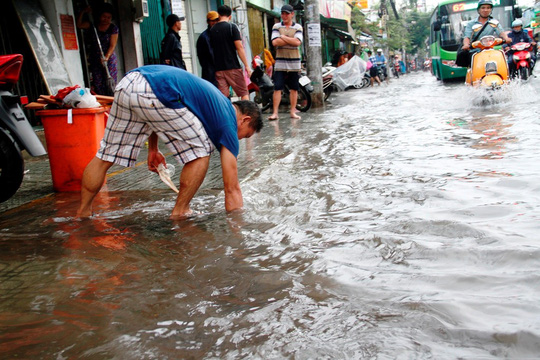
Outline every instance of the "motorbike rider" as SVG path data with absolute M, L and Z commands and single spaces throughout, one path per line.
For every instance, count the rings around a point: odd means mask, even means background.
M 523 30 L 523 24 L 521 19 L 517 19 L 512 22 L 512 31 L 508 35 L 512 42 L 508 45 L 503 45 L 509 47 L 507 54 L 507 58 L 509 69 L 511 74 L 515 73 L 516 70 L 514 62 L 512 57 L 515 51 L 511 49 L 511 46 L 521 42 L 531 43 L 534 47 L 537 44 L 531 39 L 526 30 Z M 536 59 L 536 51 L 531 51 L 531 72 L 534 66 Z
M 507 35 L 498 20 L 492 18 L 491 15 L 493 8 L 493 0 L 479 0 L 477 6 L 478 18 L 470 21 L 466 26 L 464 32 L 464 37 L 462 45 L 462 49 L 467 50 L 471 49 L 471 40 L 473 37 L 477 40 L 489 35 L 499 36 L 507 43 L 511 43 L 512 41 Z M 474 49 L 470 51 L 472 53 L 480 51 L 479 49 Z M 488 22 L 487 26 L 483 26 Z
M 376 63 L 377 67 L 381 69 L 383 74 L 387 81 L 389 81 L 388 75 L 387 72 L 387 65 L 386 67 L 387 61 L 383 53 L 383 51 L 380 47 L 379 49 L 378 47 L 376 57 L 375 55 Z

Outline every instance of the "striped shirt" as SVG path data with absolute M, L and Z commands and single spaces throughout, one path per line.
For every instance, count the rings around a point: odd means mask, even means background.
M 299 48 L 300 47 L 287 45 L 289 46 L 276 46 L 276 56 L 275 60 L 274 71 L 278 71 L 299 72 L 301 69 L 301 60 Z M 291 26 L 288 27 L 282 22 L 273 25 L 271 40 L 278 38 L 282 35 L 299 39 L 301 43 L 303 40 L 303 29 L 301 25 L 293 22 Z
M 377 68 L 377 60 L 376 56 L 372 56 L 367 59 L 371 62 L 373 67 L 376 68 Z

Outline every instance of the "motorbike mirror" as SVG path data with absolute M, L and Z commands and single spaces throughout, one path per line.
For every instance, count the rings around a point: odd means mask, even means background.
M 501 38 L 496 38 L 494 44 L 494 46 L 501 45 L 499 44 L 503 43 L 503 39 Z

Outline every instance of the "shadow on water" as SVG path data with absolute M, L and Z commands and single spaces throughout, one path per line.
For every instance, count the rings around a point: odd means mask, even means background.
M 331 107 L 324 113 L 305 114 L 301 122 L 288 119 L 267 123 L 261 135 L 246 142 L 239 159 L 245 211 L 226 215 L 217 173 L 210 173 L 207 186 L 194 198 L 193 209 L 202 213 L 181 222 L 168 220 L 175 194 L 165 189 L 102 192 L 97 199 L 95 219 L 72 220 L 79 196 L 61 193 L 1 214 L 0 226 L 0 354 L 6 358 L 122 358 L 145 359 L 210 358 L 325 358 L 382 359 L 438 358 L 532 358 L 540 352 L 540 325 L 534 314 L 538 314 L 540 254 L 536 238 L 540 208 L 536 152 L 540 123 L 522 109 L 532 105 L 527 98 L 487 109 L 473 106 L 465 88 L 456 84 L 440 84 L 427 74 L 410 74 L 383 86 L 336 94 Z

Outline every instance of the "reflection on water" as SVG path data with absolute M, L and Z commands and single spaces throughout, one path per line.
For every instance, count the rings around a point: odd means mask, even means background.
M 167 220 L 175 198 L 169 190 L 101 192 L 96 203 L 99 216 L 91 220 L 77 221 L 72 219 L 79 197 L 64 193 L 3 214 L 0 222 L 0 354 L 5 358 L 102 358 L 165 359 L 190 358 L 393 358 L 534 358 L 540 353 L 538 224 L 540 219 L 537 150 L 540 124 L 531 109 L 539 86 L 533 82 L 515 90 L 511 102 L 482 108 L 471 103 L 468 92 L 461 84 L 440 84 L 427 74 L 412 74 L 384 86 L 340 93 L 326 113 L 303 114 L 303 120 L 293 123 L 288 118 L 268 123 L 262 134 L 245 143 L 239 159 L 246 210 L 240 213 L 224 214 L 222 193 L 212 180 L 197 196 L 192 207 L 201 214 L 179 223 Z

